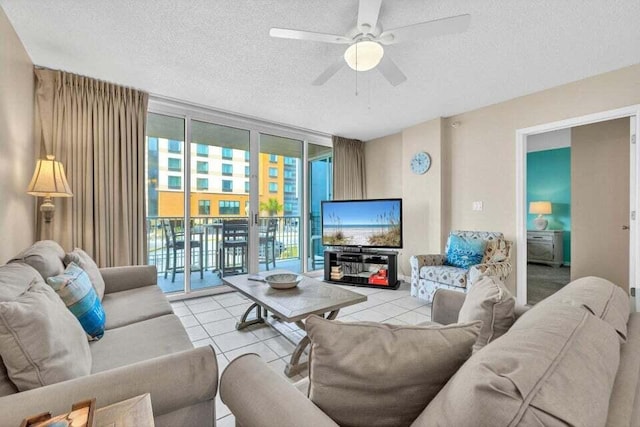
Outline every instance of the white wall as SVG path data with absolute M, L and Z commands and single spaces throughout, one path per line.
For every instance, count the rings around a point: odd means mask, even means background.
M 25 193 L 35 166 L 34 119 L 34 85 L 33 64 L 3 10 L 0 7 L 0 232 L 2 236 L 2 243 L 0 247 L 0 263 L 3 263 L 35 241 L 35 198 Z

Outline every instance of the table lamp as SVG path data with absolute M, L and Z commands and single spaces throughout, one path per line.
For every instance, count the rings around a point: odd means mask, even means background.
M 38 160 L 33 176 L 28 188 L 27 193 L 31 195 L 44 197 L 44 200 L 40 206 L 40 210 L 43 214 L 45 223 L 50 223 L 53 219 L 55 208 L 52 197 L 72 197 L 73 195 L 66 178 L 63 165 L 59 161 L 55 161 L 55 157 L 47 154 L 47 158 Z
M 537 230 L 544 230 L 547 228 L 548 222 L 542 215 L 548 215 L 552 213 L 552 207 L 550 201 L 534 201 L 530 202 L 529 209 L 529 214 L 539 214 L 534 220 L 534 225 Z

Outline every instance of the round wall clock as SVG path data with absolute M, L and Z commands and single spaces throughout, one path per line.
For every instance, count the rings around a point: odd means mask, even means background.
M 416 174 L 420 174 L 421 175 L 426 173 L 429 169 L 431 165 L 431 159 L 429 154 L 425 152 L 417 152 L 412 158 L 410 164 L 411 171 Z

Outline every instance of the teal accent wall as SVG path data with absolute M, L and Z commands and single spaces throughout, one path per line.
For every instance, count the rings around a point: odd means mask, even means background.
M 552 205 L 552 214 L 544 216 L 549 222 L 547 229 L 554 230 L 564 230 L 563 237 L 564 263 L 570 263 L 571 259 L 571 147 L 527 153 L 527 210 L 530 201 L 550 201 Z M 533 221 L 537 215 L 527 213 L 527 229 L 536 230 Z

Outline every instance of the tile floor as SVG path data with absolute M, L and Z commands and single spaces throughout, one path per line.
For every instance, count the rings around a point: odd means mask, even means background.
M 302 379 L 299 375 L 292 378 L 284 376 L 284 368 L 295 346 L 279 332 L 266 325 L 255 325 L 241 331 L 234 330 L 236 323 L 250 304 L 249 300 L 236 292 L 174 302 L 172 304 L 175 314 L 179 316 L 195 346 L 213 345 L 218 358 L 219 374 L 224 370 L 230 361 L 244 353 L 257 353 L 276 371 L 292 382 Z M 403 283 L 397 291 L 390 290 L 344 286 L 344 288 L 367 295 L 368 301 L 341 310 L 338 319 L 342 321 L 372 321 L 399 324 L 415 324 L 430 320 L 431 306 L 409 295 L 409 284 Z M 217 395 L 216 400 L 216 412 L 218 427 L 235 426 L 235 419 Z M 290 337 L 301 334 L 296 325 L 288 325 L 291 330 Z

